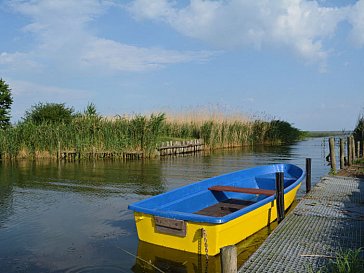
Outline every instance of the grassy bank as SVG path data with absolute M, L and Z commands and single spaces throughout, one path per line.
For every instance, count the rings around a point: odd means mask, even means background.
M 165 114 L 153 114 L 149 116 L 137 115 L 130 117 L 117 117 L 110 119 L 94 116 L 80 116 L 73 118 L 70 122 L 57 124 L 44 122 L 40 124 L 35 124 L 31 122 L 23 122 L 5 130 L 0 130 L 0 149 L 2 158 L 24 158 L 33 157 L 37 158 L 44 157 L 50 158 L 57 157 L 58 150 L 67 151 L 73 150 L 78 152 L 82 155 L 101 152 L 109 152 L 117 154 L 130 151 L 142 151 L 146 157 L 154 156 L 156 152 L 156 146 L 161 140 L 176 139 L 185 139 L 202 138 L 209 149 L 261 144 L 277 144 L 291 142 L 300 138 L 301 132 L 286 122 L 277 120 L 269 121 L 254 120 L 254 121 L 234 119 L 235 120 L 202 119 L 196 118 L 188 121 L 184 120 L 167 119 Z
M 328 264 L 315 273 L 354 273 L 363 272 L 364 266 L 364 261 L 362 257 L 362 251 L 364 251 L 360 248 L 358 249 L 348 249 L 339 251 L 336 255 L 336 257 L 327 257 L 332 259 L 327 263 Z M 308 270 L 308 272 L 313 272 L 313 270 Z

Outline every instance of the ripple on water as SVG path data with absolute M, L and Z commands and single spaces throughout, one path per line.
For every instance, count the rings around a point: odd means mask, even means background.
M 106 272 L 111 273 L 116 272 L 120 273 L 121 272 L 127 272 L 129 273 L 130 271 L 118 266 L 112 265 L 92 266 L 80 266 L 71 268 L 63 272 L 68 273 L 83 273 L 102 272 Z

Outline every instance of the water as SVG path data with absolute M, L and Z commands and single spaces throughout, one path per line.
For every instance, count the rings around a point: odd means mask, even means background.
M 249 148 L 216 151 L 206 154 L 139 161 L 89 161 L 70 163 L 65 162 L 33 161 L 0 162 L 0 272 L 159 272 L 154 267 L 143 260 L 150 261 L 155 265 L 167 272 L 205 272 L 206 266 L 209 272 L 216 272 L 220 270 L 219 258 L 210 258 L 207 265 L 204 257 L 154 246 L 138 241 L 132 213 L 126 209 L 128 204 L 192 182 L 224 173 L 260 165 L 275 163 L 294 163 L 304 168 L 306 157 L 312 157 L 312 180 L 315 184 L 321 176 L 330 172 L 324 157 L 328 154 L 328 148 L 320 137 L 300 142 L 290 146 Z M 243 262 L 259 245 L 270 232 L 274 224 L 239 244 L 239 265 Z M 299 195 L 303 195 L 305 191 L 304 185 L 300 190 Z

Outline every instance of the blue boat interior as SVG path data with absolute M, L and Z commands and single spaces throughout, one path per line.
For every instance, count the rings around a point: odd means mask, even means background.
M 222 175 L 191 184 L 136 203 L 129 206 L 130 209 L 158 216 L 184 220 L 207 222 L 222 223 L 252 210 L 261 205 L 274 200 L 274 196 L 262 194 L 256 194 L 240 192 L 210 190 L 207 188 L 219 185 L 240 188 L 249 188 L 256 189 L 275 190 L 276 171 L 284 172 L 284 182 L 285 192 L 289 191 L 293 187 L 302 180 L 304 173 L 301 169 L 294 165 L 288 164 L 277 164 L 249 169 Z

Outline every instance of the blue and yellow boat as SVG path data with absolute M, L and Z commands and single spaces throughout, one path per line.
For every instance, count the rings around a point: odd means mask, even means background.
M 236 244 L 271 223 L 277 218 L 276 199 L 276 172 L 284 172 L 284 208 L 287 209 L 292 203 L 305 175 L 303 169 L 291 164 L 274 164 L 239 171 L 214 177 L 173 190 L 130 205 L 129 209 L 133 210 L 139 239 L 146 242 L 171 248 L 194 253 L 202 253 L 201 249 L 206 249 L 209 255 L 213 256 L 219 253 L 221 248 L 228 245 Z

